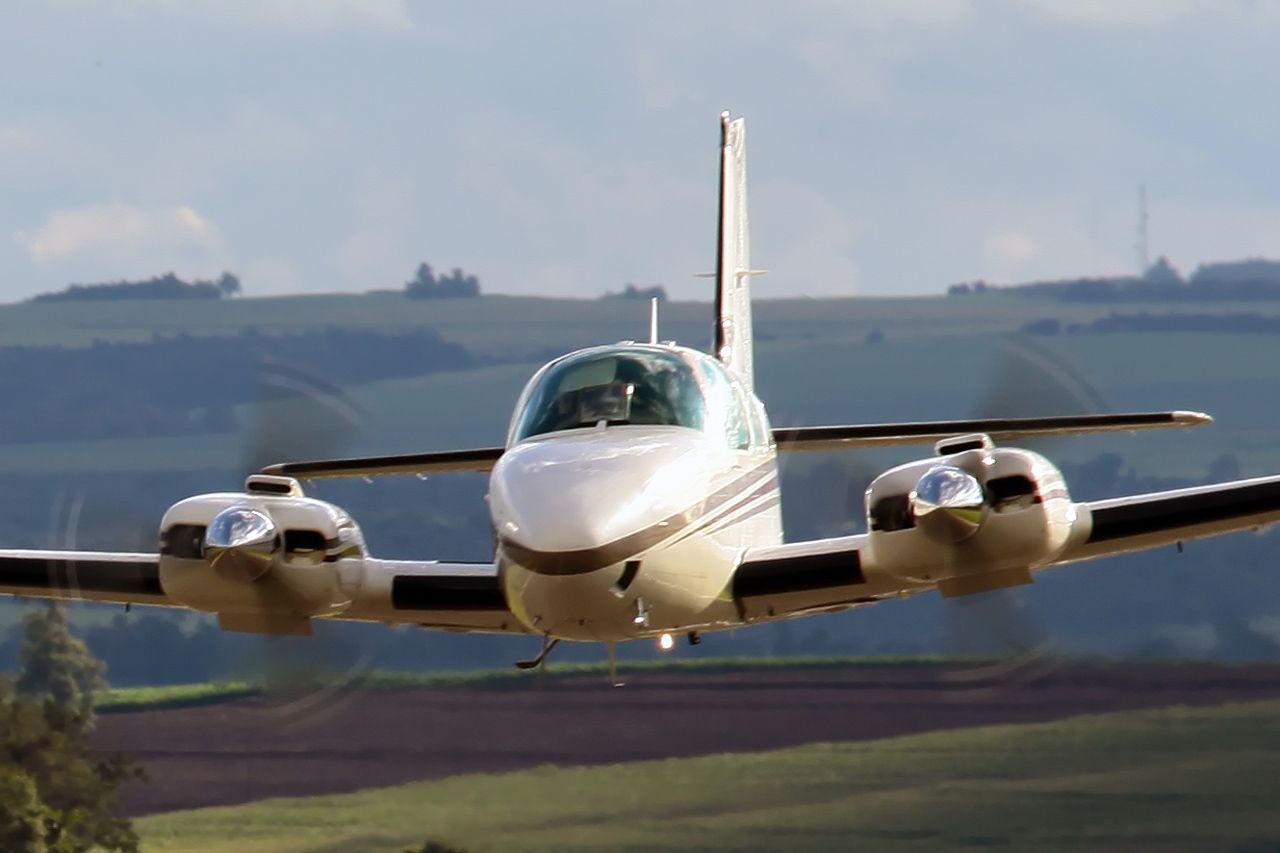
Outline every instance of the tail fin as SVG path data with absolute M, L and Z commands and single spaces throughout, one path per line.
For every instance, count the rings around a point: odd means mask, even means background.
M 753 389 L 753 343 L 749 278 L 754 272 L 750 269 L 745 160 L 745 121 L 742 117 L 731 121 L 728 111 L 721 114 L 721 149 L 719 214 L 716 268 L 716 314 L 713 353 L 734 371 L 749 389 Z

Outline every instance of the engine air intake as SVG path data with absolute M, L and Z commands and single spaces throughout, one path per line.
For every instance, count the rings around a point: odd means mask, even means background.
M 282 496 L 303 497 L 304 493 L 298 480 L 291 477 L 261 474 L 252 474 L 245 480 L 245 492 L 252 494 L 258 494 Z
M 971 434 L 949 437 L 939 440 L 935 445 L 935 455 L 942 456 L 948 456 L 971 450 L 980 450 L 987 451 L 992 449 L 995 445 L 989 435 L 982 433 Z

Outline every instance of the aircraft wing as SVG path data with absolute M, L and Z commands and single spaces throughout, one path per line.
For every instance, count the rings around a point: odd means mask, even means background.
M 975 433 L 986 434 L 996 441 L 1051 435 L 1076 435 L 1105 432 L 1194 427 L 1212 423 L 1212 418 L 1204 413 L 1185 411 L 1105 414 L 1028 418 L 1007 418 L 806 427 L 788 427 L 773 429 L 773 435 L 779 451 L 812 451 L 929 443 L 945 438 Z
M 1242 530 L 1257 529 L 1280 521 L 1280 475 L 1077 504 L 1079 532 L 1055 565 L 1155 547 Z
M 423 627 L 466 632 L 502 633 L 529 633 L 509 609 L 495 563 L 450 563 L 369 559 L 364 560 L 366 571 L 365 580 L 351 607 L 337 618 L 415 625 Z
M 2 550 L 0 554 L 0 593 L 26 597 L 87 600 L 130 604 L 175 605 L 164 593 L 159 583 L 159 554 L 29 550 Z
M 732 594 L 744 621 L 764 620 L 840 610 L 930 590 L 934 585 L 907 583 L 880 570 L 871 558 L 869 536 L 860 535 L 748 549 L 734 574 Z
M 450 563 L 353 558 L 338 563 L 338 571 L 347 575 L 355 592 L 349 606 L 331 618 L 413 625 L 461 632 L 522 633 L 527 632 L 508 608 L 494 563 Z M 74 600 L 184 608 L 183 604 L 166 594 L 161 581 L 160 554 L 33 550 L 0 550 L 0 593 L 27 598 Z M 248 611 L 218 613 L 223 628 L 266 633 L 309 633 L 309 620 L 286 611 Z M 182 570 L 212 571 L 190 559 Z M 278 586 L 269 589 L 262 599 L 279 590 Z
M 943 594 L 957 595 L 1031 582 L 1031 571 L 1234 532 L 1258 529 L 1280 522 L 1280 476 L 1260 478 L 1076 504 L 1077 515 L 1068 544 L 1056 558 L 1042 564 L 984 579 L 982 575 L 966 575 Z M 735 573 L 731 593 L 744 620 L 759 621 L 844 609 L 939 588 L 937 583 L 916 583 L 902 578 L 928 576 L 940 566 L 892 565 L 876 558 L 871 535 L 861 535 L 748 549 Z
M 491 470 L 504 452 L 504 448 L 492 447 L 452 451 L 332 459 L 272 464 L 264 468 L 261 473 L 285 476 L 308 480 L 350 477 L 367 477 L 389 475 L 446 473 L 455 472 L 483 472 Z

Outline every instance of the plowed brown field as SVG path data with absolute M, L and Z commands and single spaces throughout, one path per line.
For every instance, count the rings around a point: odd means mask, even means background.
M 601 677 L 551 677 L 541 691 L 530 681 L 463 687 L 308 694 L 232 701 L 202 707 L 112 714 L 100 718 L 97 740 L 101 747 L 130 752 L 140 760 L 150 779 L 125 791 L 125 808 L 132 815 L 273 797 L 342 792 L 461 773 L 509 770 L 544 764 L 591 764 L 777 748 L 815 741 L 872 739 L 931 730 L 997 723 L 1047 721 L 1086 713 L 1181 704 L 1203 705 L 1280 696 L 1280 664 L 1229 667 L 1210 664 L 1088 665 L 1040 660 L 1019 665 L 976 668 L 959 666 L 831 669 L 720 673 L 653 671 L 630 675 L 627 687 L 615 690 Z

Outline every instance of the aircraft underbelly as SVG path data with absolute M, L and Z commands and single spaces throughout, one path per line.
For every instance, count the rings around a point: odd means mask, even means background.
M 511 557 L 502 560 L 504 588 L 513 611 L 530 630 L 579 641 L 617 641 L 729 625 L 738 621 L 737 611 L 728 590 L 741 550 L 752 545 L 777 543 L 781 538 L 780 512 L 775 503 L 759 511 L 723 521 L 716 529 L 676 537 L 645 552 L 592 571 L 560 574 L 532 570 Z

